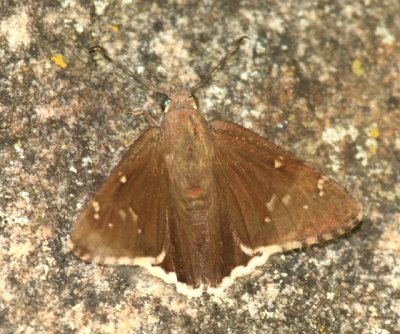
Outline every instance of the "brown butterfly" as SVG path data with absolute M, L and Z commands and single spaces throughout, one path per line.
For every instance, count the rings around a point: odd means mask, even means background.
M 189 89 L 159 89 L 146 82 L 143 83 L 163 95 L 164 118 L 160 127 L 147 113 L 143 114 L 154 124 L 135 141 L 87 206 L 75 224 L 72 233 L 72 252 L 83 260 L 106 264 L 140 265 L 171 283 L 175 282 L 181 293 L 188 287 L 190 293 L 227 285 L 236 277 L 250 272 L 255 266 L 265 262 L 269 254 L 310 245 L 339 236 L 351 229 L 360 221 L 362 215 L 356 203 L 344 189 L 298 158 L 254 133 L 234 123 L 216 120 L 208 122 L 197 112 L 198 105 L 194 93 L 198 88 L 203 87 L 237 50 L 246 36 L 239 38 L 217 66 L 213 68 L 201 82 Z M 93 48 L 142 83 L 133 72 L 111 59 L 103 48 L 97 46 Z

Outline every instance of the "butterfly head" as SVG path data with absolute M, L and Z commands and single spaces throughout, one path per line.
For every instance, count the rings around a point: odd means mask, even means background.
M 164 112 L 164 113 L 168 113 L 174 111 L 183 109 L 198 110 L 198 102 L 197 98 L 193 95 L 191 91 L 186 89 L 171 89 L 168 93 L 163 96 L 160 102 L 160 106 Z

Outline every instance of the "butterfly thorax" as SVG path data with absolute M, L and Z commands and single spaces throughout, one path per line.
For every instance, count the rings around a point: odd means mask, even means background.
M 204 118 L 197 112 L 197 108 L 193 97 L 181 94 L 176 96 L 172 99 L 165 111 L 165 117 L 162 126 L 164 131 L 163 152 L 163 156 L 169 172 L 170 187 L 174 192 L 177 197 L 178 202 L 189 211 L 196 211 L 204 209 L 207 204 L 207 192 L 212 181 L 211 166 L 214 154 L 213 147 L 210 142 L 210 131 Z

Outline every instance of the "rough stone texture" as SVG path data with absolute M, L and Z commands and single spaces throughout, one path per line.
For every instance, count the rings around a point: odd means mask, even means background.
M 106 1 L 38 1 L 2 1 L 0 10 L 0 333 L 314 333 L 400 333 L 400 214 L 398 208 L 400 193 L 400 78 L 400 4 L 398 0 L 288 1 Z M 207 119 L 218 118 L 234 121 L 251 129 L 301 156 L 350 189 L 364 209 L 365 217 L 359 227 L 342 238 L 303 250 L 275 255 L 252 275 L 238 280 L 223 296 L 206 295 L 190 300 L 140 268 L 95 266 L 80 261 L 68 251 L 69 232 L 74 219 L 131 141 L 149 125 L 142 118 L 124 114 L 128 110 L 153 109 L 155 117 L 162 117 L 156 100 L 128 78 L 102 61 L 94 62 L 86 50 L 89 45 L 102 44 L 115 57 L 152 80 L 191 85 L 220 57 L 233 41 L 243 34 L 251 38 L 223 71 L 215 77 L 212 84 L 198 94 L 202 113 Z

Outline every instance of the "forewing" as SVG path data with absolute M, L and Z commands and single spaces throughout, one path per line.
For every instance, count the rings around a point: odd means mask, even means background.
M 154 264 L 162 262 L 166 225 L 166 218 L 167 178 L 160 151 L 161 143 L 161 132 L 159 128 L 150 128 L 137 139 L 96 193 L 74 225 L 71 239 L 73 252 L 82 259 L 99 263 Z
M 236 124 L 220 121 L 214 121 L 209 124 L 214 135 L 215 148 L 217 152 L 214 169 L 215 175 L 221 191 L 221 203 L 229 216 L 227 220 L 233 227 L 242 244 L 243 249 L 248 255 L 263 251 L 264 247 L 274 246 L 286 250 L 316 243 L 342 234 L 355 226 L 361 218 L 361 214 L 356 203 L 347 192 L 332 180 L 324 176 L 301 160 L 254 133 Z

